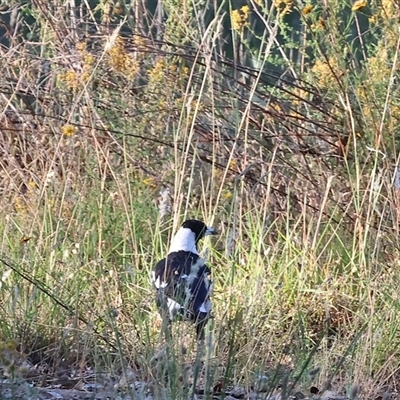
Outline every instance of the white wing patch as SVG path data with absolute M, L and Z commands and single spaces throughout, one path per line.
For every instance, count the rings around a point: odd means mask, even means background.
M 164 288 L 167 286 L 167 283 L 161 280 L 159 275 L 156 280 L 155 277 L 155 273 L 153 270 L 152 275 L 152 282 L 157 289 Z
M 208 313 L 210 312 L 212 308 L 212 304 L 210 300 L 205 300 L 207 301 L 203 302 L 199 309 L 200 312 L 204 313 Z
M 210 275 L 205 275 L 204 278 L 204 283 L 206 287 L 208 290 L 209 295 L 211 295 L 212 294 L 213 286 Z
M 167 304 L 171 319 L 181 311 L 182 307 L 179 303 L 167 297 Z
M 212 303 L 209 298 L 204 302 L 203 302 L 201 306 L 199 307 L 199 311 L 203 313 L 210 313 L 212 309 Z M 204 277 L 204 283 L 208 290 L 208 295 L 207 297 L 211 296 L 213 289 L 213 285 L 212 283 L 209 275 L 205 276 Z
M 189 276 L 187 276 L 187 285 L 191 285 L 196 278 L 197 278 L 199 269 L 205 265 L 205 260 L 202 258 L 198 258 L 198 260 L 191 266 L 191 270 Z
M 182 283 L 185 286 L 184 293 L 185 300 L 183 305 L 172 299 L 166 296 L 167 306 L 170 317 L 172 319 L 184 310 L 187 310 L 193 294 L 191 291 L 190 287 L 194 281 L 198 276 L 199 269 L 205 265 L 205 261 L 203 258 L 199 258 L 191 267 L 189 275 L 185 274 L 180 275 L 180 279 L 184 281 L 177 284 L 178 288 Z M 209 297 L 212 293 L 213 285 L 209 275 L 203 275 L 204 283 L 208 293 L 207 298 L 201 305 L 198 310 L 199 312 L 209 314 L 212 309 L 212 304 Z M 159 275 L 156 280 L 154 270 L 152 273 L 152 284 L 158 289 L 162 289 L 168 286 L 168 283 L 162 280 Z

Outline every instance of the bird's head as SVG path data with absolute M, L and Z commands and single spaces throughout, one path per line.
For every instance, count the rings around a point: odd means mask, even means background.
M 179 229 L 173 238 L 169 252 L 184 251 L 190 251 L 197 254 L 197 245 L 200 240 L 204 237 L 210 235 L 218 235 L 215 229 L 204 224 L 204 222 L 197 220 L 191 219 L 185 221 Z

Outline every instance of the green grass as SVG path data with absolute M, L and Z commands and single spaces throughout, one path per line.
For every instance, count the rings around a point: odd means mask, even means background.
M 112 14 L 114 34 L 76 40 L 67 50 L 62 33 L 54 29 L 50 13 L 35 3 L 23 11 L 36 17 L 37 42 L 12 42 L 0 60 L 8 84 L 0 117 L 0 147 L 5 150 L 0 161 L 0 370 L 15 381 L 16 398 L 30 380 L 74 370 L 79 377 L 89 370 L 96 371 L 96 379 L 104 385 L 110 375 L 133 398 L 144 398 L 147 392 L 160 399 L 211 398 L 211 388 L 223 398 L 234 388 L 251 393 L 263 386 L 261 398 L 267 398 L 281 384 L 282 399 L 298 391 L 307 394 L 311 386 L 348 394 L 352 398 L 371 398 L 397 380 L 399 275 L 398 190 L 393 186 L 398 144 L 399 93 L 397 88 L 398 40 L 392 29 L 397 10 L 389 5 L 371 2 L 368 9 L 350 11 L 340 2 L 330 2 L 328 11 L 315 7 L 309 14 L 293 13 L 301 22 L 300 42 L 284 12 L 249 2 L 251 23 L 241 30 L 230 30 L 232 59 L 226 56 L 221 23 L 237 5 L 223 1 L 213 18 L 199 13 L 197 4 L 165 2 L 168 18 L 162 42 L 138 34 L 116 37 L 132 22 Z M 215 282 L 214 315 L 202 353 L 196 349 L 193 326 L 176 323 L 172 343 L 164 343 L 149 276 L 156 262 L 165 255 L 174 230 L 187 217 L 201 218 L 221 233 L 204 244 Z M 82 16 L 80 24 L 102 32 L 110 15 L 101 5 L 95 11 L 104 24 Z M 53 63 L 46 84 L 39 89 L 37 73 L 44 56 Z M 170 188 L 169 213 L 160 216 L 160 190 Z M 33 92 L 34 104 L 29 105 L 14 77 Z M 36 367 L 39 377 L 28 377 L 20 357 Z M 370 21 L 364 37 L 361 25 L 370 11 L 378 22 Z M 127 388 L 126 381 L 141 382 L 142 389 Z M 351 38 L 354 32 L 366 41 L 358 45 Z M 66 15 L 64 23 L 70 28 L 74 23 Z M 255 60 L 246 64 L 249 53 Z
M 282 230 L 277 222 L 269 223 L 267 207 L 254 208 L 254 199 L 237 196 L 230 200 L 233 206 L 220 212 L 213 225 L 222 233 L 215 241 L 206 243 L 210 250 L 209 258 L 216 284 L 214 297 L 215 319 L 212 324 L 208 359 L 196 368 L 193 328 L 177 323 L 174 346 L 168 353 L 168 359 L 150 362 L 162 344 L 160 337 L 160 322 L 153 300 L 154 294 L 149 282 L 150 272 L 156 261 L 165 254 L 173 220 L 160 221 L 157 216 L 156 189 L 146 187 L 137 178 L 129 179 L 128 170 L 119 183 L 92 180 L 90 186 L 81 186 L 77 196 L 67 201 L 67 188 L 38 187 L 23 197 L 27 207 L 16 211 L 12 203 L 5 207 L 1 226 L 2 250 L 13 262 L 9 265 L 3 264 L 1 322 L 2 341 L 16 340 L 19 350 L 33 362 L 48 363 L 55 372 L 66 364 L 80 368 L 89 365 L 99 371 L 122 371 L 130 365 L 144 382 L 156 382 L 157 390 L 167 391 L 167 397 L 184 398 L 194 391 L 189 372 L 195 374 L 195 385 L 211 388 L 221 377 L 228 385 L 254 385 L 258 377 L 269 373 L 272 386 L 287 381 L 287 390 L 292 390 L 293 379 L 302 389 L 335 378 L 344 384 L 361 382 L 373 373 L 383 379 L 389 368 L 390 357 L 397 349 L 397 275 L 392 267 L 384 266 L 377 251 L 367 253 L 368 233 L 356 231 L 344 242 L 334 223 L 301 214 L 293 221 L 289 204 Z M 309 377 L 306 372 L 316 367 L 321 368 L 318 377 Z M 22 236 L 31 238 L 21 243 Z

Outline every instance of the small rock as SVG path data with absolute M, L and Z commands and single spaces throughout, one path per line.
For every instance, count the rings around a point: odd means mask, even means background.
M 260 392 L 266 392 L 269 390 L 270 390 L 269 380 L 268 376 L 264 375 L 260 375 L 262 376 L 258 376 L 256 382 L 255 380 L 254 387 L 255 391 Z
M 235 388 L 231 390 L 229 394 L 236 399 L 242 399 L 246 396 L 246 392 L 245 388 L 241 387 L 235 387 Z
M 123 373 L 119 381 L 114 387 L 116 389 L 127 386 L 128 384 L 133 383 L 136 379 L 136 374 L 131 368 L 127 368 Z
M 297 400 L 302 400 L 306 398 L 306 397 L 302 392 L 298 391 L 297 393 L 296 391 L 292 397 Z
M 345 400 L 348 398 L 345 396 L 340 395 L 335 392 L 328 390 L 326 390 L 321 396 L 320 400 Z

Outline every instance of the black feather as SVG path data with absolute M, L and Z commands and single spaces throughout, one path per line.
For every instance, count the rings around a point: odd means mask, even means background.
M 170 311 L 165 308 L 166 302 L 163 296 L 171 299 L 181 305 L 180 314 L 186 318 L 196 320 L 201 313 L 200 308 L 205 302 L 209 300 L 211 282 L 210 278 L 211 272 L 208 266 L 202 262 L 201 258 L 196 254 L 190 252 L 180 251 L 171 253 L 165 258 L 158 262 L 155 268 L 154 278 L 155 282 L 160 281 L 160 287 L 158 288 L 157 305 L 164 309 L 161 311 Z M 192 271 L 192 266 L 199 263 L 197 272 Z M 189 276 L 193 279 L 188 281 Z M 191 273 L 193 273 L 194 277 L 191 277 Z M 173 316 L 169 314 L 171 320 Z
M 211 274 L 210 268 L 206 265 L 204 260 L 199 256 L 197 246 L 200 239 L 207 235 L 215 235 L 216 231 L 212 228 L 206 226 L 202 221 L 194 220 L 186 220 L 173 239 L 171 245 L 169 255 L 157 263 L 153 272 L 153 285 L 157 291 L 156 302 L 164 322 L 171 322 L 176 317 L 193 321 L 196 326 L 197 335 L 200 340 L 204 337 L 204 328 L 211 315 L 211 304 L 210 297 L 212 289 Z M 166 333 L 168 337 L 168 330 L 165 324 Z

